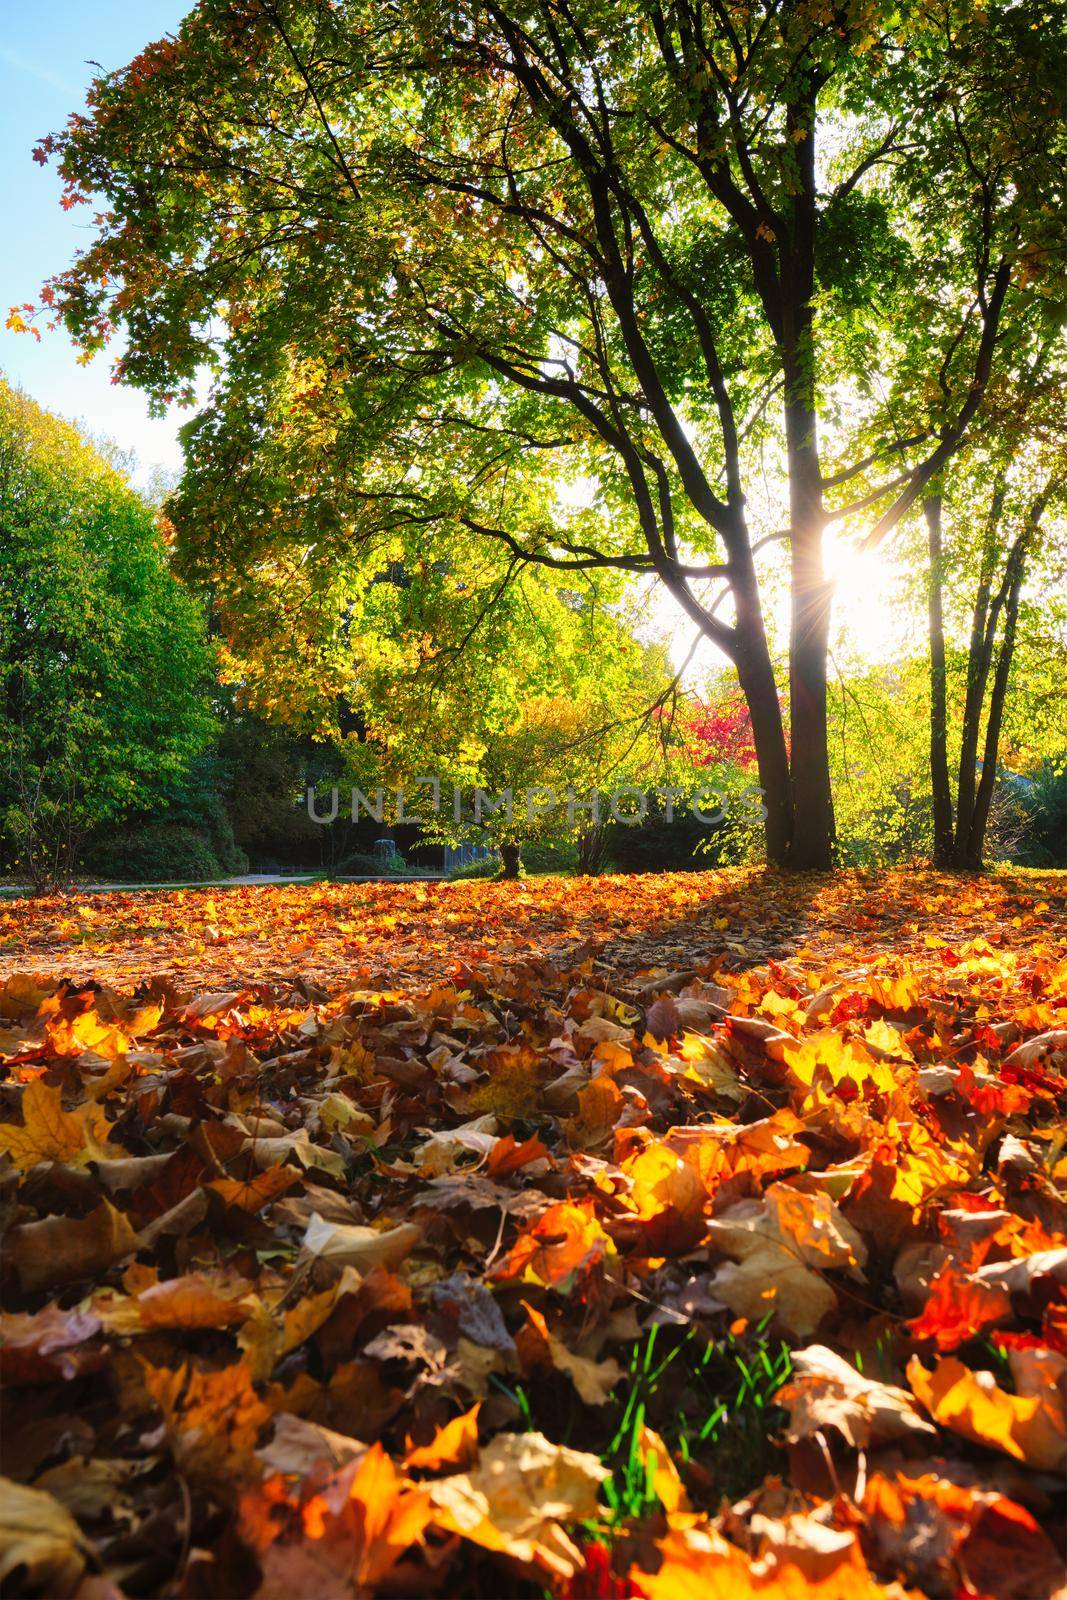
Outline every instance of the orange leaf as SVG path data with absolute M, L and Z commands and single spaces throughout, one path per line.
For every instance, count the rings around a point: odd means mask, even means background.
M 990 1372 L 973 1372 L 956 1358 L 942 1359 L 931 1374 L 915 1356 L 908 1364 L 907 1375 L 914 1393 L 936 1422 L 977 1443 L 996 1448 L 1036 1469 L 1053 1472 L 1067 1468 L 1067 1417 L 1058 1381 L 1067 1371 L 1067 1359 L 1049 1351 L 1012 1351 L 1009 1355 L 1018 1393 L 1013 1394 L 999 1387 Z
M 581 1278 L 585 1277 L 612 1252 L 611 1241 L 595 1218 L 591 1201 L 581 1205 L 562 1202 L 550 1206 L 520 1234 L 507 1258 L 495 1275 L 500 1280 L 519 1278 L 566 1292 Z
M 482 1402 L 477 1402 L 469 1410 L 438 1429 L 434 1438 L 429 1444 L 419 1447 L 408 1446 L 405 1463 L 410 1468 L 416 1467 L 431 1471 L 446 1467 L 466 1468 L 473 1464 L 478 1452 L 478 1416 Z
M 293 1167 L 281 1165 L 267 1168 L 241 1179 L 215 1179 L 204 1186 L 219 1194 L 227 1205 L 249 1213 L 257 1212 L 301 1179 L 299 1172 Z

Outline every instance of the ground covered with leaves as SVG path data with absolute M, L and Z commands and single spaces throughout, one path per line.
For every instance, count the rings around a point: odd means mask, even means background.
M 1067 1419 L 1067 1077 L 1067 877 L 1022 875 L 976 880 L 907 875 L 798 880 L 742 872 L 502 884 L 313 886 L 62 898 L 0 906 L 0 1194 L 3 1386 L 0 1570 L 5 1594 L 105 1600 L 127 1597 L 519 1596 L 857 1600 L 874 1595 L 1033 1600 L 1061 1594 Z

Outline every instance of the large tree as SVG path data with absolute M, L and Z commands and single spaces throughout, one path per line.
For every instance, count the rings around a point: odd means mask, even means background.
M 165 795 L 215 728 L 207 697 L 214 663 L 199 606 L 174 578 L 156 517 L 122 477 L 73 427 L 48 413 L 0 379 L 0 834 L 10 853 L 3 863 L 29 875 L 38 888 L 64 882 L 89 829 L 145 809 Z
M 91 350 L 121 323 L 128 340 L 120 370 L 161 397 L 181 393 L 206 361 L 220 376 L 192 440 L 191 535 L 210 563 L 250 568 L 278 540 L 314 563 L 388 535 L 423 551 L 441 530 L 475 533 L 520 560 L 571 571 L 651 574 L 734 664 L 751 711 L 771 859 L 807 868 L 830 865 L 834 831 L 826 732 L 826 645 L 834 589 L 823 567 L 823 532 L 833 520 L 876 542 L 916 503 L 974 426 L 1002 343 L 1054 298 L 1057 156 L 1048 135 L 1062 73 L 1062 41 L 1027 7 L 956 0 L 937 7 L 860 0 L 563 0 L 202 0 L 177 33 L 94 85 L 88 111 L 39 151 L 58 154 L 70 204 L 104 193 L 95 241 L 48 292 L 70 329 Z M 784 554 L 792 593 L 786 728 L 766 631 L 761 582 Z

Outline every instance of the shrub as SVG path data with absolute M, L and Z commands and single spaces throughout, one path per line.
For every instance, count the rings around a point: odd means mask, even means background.
M 86 866 L 100 877 L 116 881 L 143 882 L 198 881 L 233 875 L 224 870 L 205 837 L 193 829 L 173 823 L 150 823 L 96 843 L 91 851 L 86 853 Z
M 369 874 L 392 876 L 404 876 L 414 869 L 410 868 L 404 858 L 398 854 L 385 858 L 362 852 L 352 852 L 344 857 L 335 869 L 340 874 L 358 876 Z
M 1024 817 L 1014 858 L 1021 865 L 1058 868 L 1067 867 L 1067 751 L 1054 758 L 1046 759 L 1033 771 L 1025 782 L 1017 786 L 1014 798 Z

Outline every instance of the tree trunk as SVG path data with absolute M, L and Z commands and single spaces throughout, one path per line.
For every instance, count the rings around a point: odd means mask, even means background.
M 764 832 L 768 863 L 780 867 L 788 866 L 793 829 L 793 810 L 789 771 L 789 757 L 779 696 L 764 627 L 754 568 L 749 560 L 748 567 L 735 584 L 734 595 L 739 636 L 745 641 L 736 663 L 742 692 L 749 710 L 763 804 L 765 809 Z
M 516 880 L 520 877 L 521 865 L 521 845 L 515 842 L 502 842 L 500 846 L 501 869 L 500 878 L 507 880 Z
M 1016 638 L 1019 596 L 1022 584 L 1025 544 L 1021 538 L 1011 552 L 1006 579 L 1005 627 L 995 671 L 987 722 L 982 771 L 968 828 L 963 840 L 962 865 L 975 872 L 982 869 L 985 837 L 996 776 L 999 751 L 999 740 Z M 962 830 L 963 818 L 958 823 Z
M 935 493 L 924 500 L 923 508 L 928 530 L 929 574 L 928 606 L 931 710 L 930 737 L 930 764 L 932 788 L 935 867 L 953 866 L 954 846 L 953 811 L 949 776 L 947 745 L 947 678 L 943 610 L 942 497 Z
M 956 865 L 962 865 L 965 859 L 976 799 L 978 749 L 983 708 L 999 618 L 1005 595 L 1003 587 L 990 606 L 990 593 L 996 558 L 996 544 L 1004 498 L 1003 476 L 995 486 L 988 518 L 985 545 L 974 608 L 969 648 L 957 791 L 953 858 Z
M 580 876 L 592 875 L 600 871 L 603 864 L 605 840 L 603 828 L 599 824 L 578 835 L 577 845 L 578 849 L 577 872 Z

